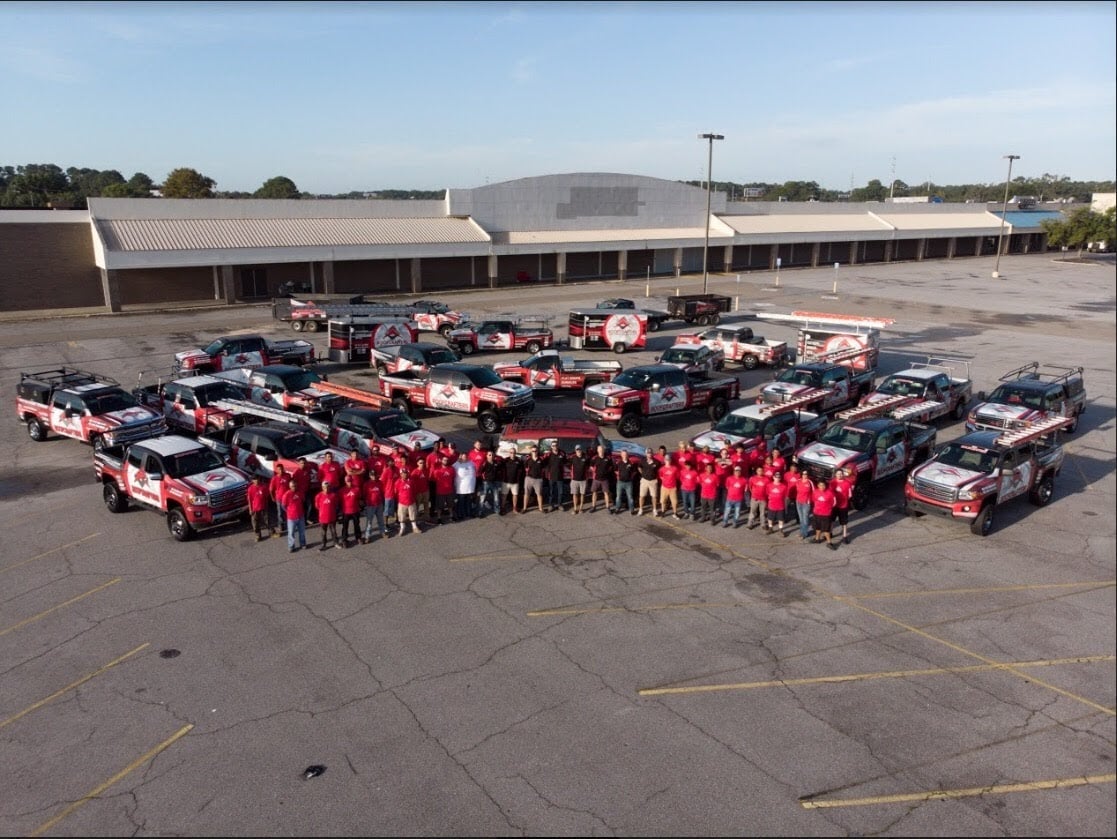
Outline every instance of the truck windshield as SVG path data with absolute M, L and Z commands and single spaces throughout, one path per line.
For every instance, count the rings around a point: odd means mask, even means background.
M 712 430 L 726 434 L 748 438 L 758 437 L 763 433 L 764 421 L 758 418 L 730 413 L 714 426 Z
M 487 387 L 503 383 L 505 381 L 491 368 L 485 367 L 469 371 L 467 375 L 473 385 L 480 387 Z
M 220 353 L 225 348 L 225 339 L 220 338 L 215 340 L 205 347 L 202 352 L 210 356 L 214 356 Z
M 672 347 L 665 352 L 661 358 L 661 362 L 669 364 L 690 364 L 695 362 L 697 355 L 697 350 Z
M 821 380 L 820 374 L 815 371 L 792 368 L 781 372 L 776 381 L 780 382 L 817 387 L 820 386 Z
M 225 464 L 219 455 L 211 449 L 203 447 L 198 449 L 169 456 L 164 458 L 164 465 L 169 476 L 175 478 L 185 477 L 198 474 L 205 471 L 223 469 Z
M 459 360 L 457 354 L 448 349 L 440 348 L 427 350 L 424 357 L 427 364 L 431 366 L 436 364 L 449 363 L 455 362 Z
M 998 453 L 976 446 L 966 445 L 955 442 L 945 446 L 936 458 L 936 462 L 945 465 L 980 473 L 987 474 L 993 471 L 998 461 Z
M 92 415 L 99 415 L 128 409 L 137 406 L 137 402 L 134 396 L 121 389 L 110 389 L 86 396 L 83 401 Z
M 328 447 L 323 441 L 308 430 L 304 430 L 286 434 L 280 439 L 276 441 L 278 451 L 282 457 L 290 459 L 312 455 Z
M 830 426 L 819 439 L 819 443 L 864 453 L 872 451 L 874 444 L 874 435 L 870 432 L 839 425 Z
M 1014 384 L 1002 384 L 993 391 L 988 401 L 999 404 L 1017 404 L 1037 410 L 1042 410 L 1044 406 L 1042 392 L 1033 388 L 1020 387 Z
M 897 377 L 891 377 L 878 388 L 879 392 L 887 395 L 916 396 L 920 397 L 924 395 L 926 383 L 921 381 Z
M 321 377 L 315 372 L 301 369 L 284 374 L 281 378 L 287 390 L 292 392 L 304 390 L 313 387 L 313 385 L 321 381 Z
M 217 400 L 239 400 L 243 398 L 243 394 L 230 383 L 220 382 L 215 382 L 194 389 L 194 395 L 200 407 L 207 407 Z
M 623 372 L 614 379 L 613 383 L 621 387 L 625 387 L 639 390 L 643 390 L 647 389 L 651 381 L 651 375 L 644 371 L 637 369 L 633 369 Z
M 390 438 L 417 430 L 421 427 L 409 416 L 401 413 L 381 418 L 376 421 L 374 431 L 376 436 L 380 438 Z

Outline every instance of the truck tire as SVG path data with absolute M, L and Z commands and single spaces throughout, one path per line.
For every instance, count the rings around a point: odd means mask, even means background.
M 711 315 L 708 322 L 712 325 L 718 325 L 720 322 L 720 313 L 716 313 Z
M 708 315 L 701 315 L 696 318 L 696 323 L 701 326 L 706 326 L 710 324 L 710 319 Z
M 468 356 L 474 354 L 475 348 L 473 344 L 468 342 L 458 343 L 457 348 L 458 352 L 463 356 Z
M 438 328 L 438 332 L 444 340 L 449 338 L 453 328 L 450 324 L 444 324 Z
M 743 367 L 747 370 L 752 370 L 756 369 L 759 363 L 758 357 L 754 355 L 745 355 L 741 361 Z
M 1066 427 L 1066 431 L 1068 434 L 1073 433 L 1077 430 L 1078 427 L 1080 414 L 1078 413 L 1073 413 L 1071 419 L 1071 423 Z
M 1038 507 L 1046 506 L 1052 500 L 1054 493 L 1054 482 L 1053 475 L 1049 473 L 1042 477 L 1035 485 L 1030 494 L 1029 499 L 1032 504 Z
M 316 333 L 319 329 L 319 325 L 317 321 L 313 320 L 307 320 L 305 323 L 305 331 L 311 333 Z
M 194 531 L 181 508 L 177 507 L 170 510 L 168 514 L 167 521 L 168 529 L 174 539 L 179 542 L 184 542 L 192 539 L 194 535 Z
M 867 479 L 862 479 L 856 483 L 851 494 L 850 504 L 858 511 L 864 510 L 868 504 L 870 493 L 870 481 Z
M 299 333 L 303 331 L 304 322 L 300 320 L 292 320 L 291 323 L 291 327 L 294 332 Z
M 951 414 L 952 418 L 957 421 L 963 419 L 966 414 L 966 403 L 964 399 L 959 399 L 956 404 Z
M 647 328 L 649 332 L 655 332 L 660 330 L 661 326 L 661 321 L 649 319 Z
M 718 396 L 713 398 L 708 407 L 708 415 L 711 422 L 715 423 L 721 420 L 728 412 L 728 401 L 723 397 Z
M 478 414 L 477 421 L 478 427 L 481 432 L 487 434 L 494 434 L 500 431 L 501 427 L 501 422 L 496 412 L 489 410 L 483 410 Z
M 41 442 L 47 439 L 48 433 L 46 428 L 39 419 L 33 417 L 27 420 L 27 431 L 30 439 L 36 442 Z
M 622 436 L 628 438 L 638 436 L 642 430 L 642 418 L 638 413 L 630 412 L 622 415 L 618 423 L 618 433 Z
M 533 355 L 539 352 L 542 348 L 541 342 L 533 340 L 526 343 L 525 345 L 525 349 L 529 355 Z
M 108 510 L 113 513 L 124 513 L 128 508 L 128 499 L 113 482 L 109 481 L 103 485 L 103 499 Z
M 995 502 L 991 501 L 984 506 L 979 514 L 972 522 L 970 528 L 972 533 L 983 537 L 988 536 L 991 531 L 993 526 Z
M 405 415 L 411 415 L 411 406 L 407 399 L 400 397 L 393 398 L 391 403 L 393 408 Z
M 627 349 L 627 345 L 623 342 L 616 342 L 612 348 L 615 354 L 623 354 Z

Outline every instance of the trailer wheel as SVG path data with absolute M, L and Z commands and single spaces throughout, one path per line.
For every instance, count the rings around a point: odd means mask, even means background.
M 649 319 L 648 324 L 648 331 L 653 332 L 659 331 L 661 327 L 661 321 Z
M 618 423 L 618 432 L 622 436 L 628 438 L 638 436 L 642 430 L 642 419 L 640 415 L 633 412 L 623 414 Z
M 168 529 L 175 540 L 181 542 L 189 541 L 194 535 L 194 531 L 187 519 L 183 511 L 179 508 L 175 508 L 169 512 L 167 521 Z
M 701 315 L 696 318 L 696 323 L 701 326 L 705 326 L 709 325 L 710 320 L 708 315 Z
M 711 402 L 708 408 L 708 415 L 711 421 L 715 423 L 721 420 L 728 412 L 728 401 L 723 397 L 716 397 Z
M 992 530 L 994 517 L 994 511 L 995 503 L 991 501 L 984 506 L 979 515 L 975 518 L 971 524 L 971 533 L 984 537 L 988 536 Z
M 298 333 L 303 331 L 304 322 L 300 320 L 291 320 L 291 327 L 294 332 Z
M 539 352 L 542 348 L 541 342 L 532 340 L 526 343 L 525 348 L 529 355 L 533 355 Z
M 720 322 L 720 313 L 716 313 L 710 316 L 709 321 L 711 325 L 718 325 Z
M 495 412 L 491 410 L 483 410 L 478 415 L 477 422 L 479 430 L 483 433 L 488 434 L 494 434 L 500 431 L 501 425 L 499 418 Z
M 627 349 L 627 345 L 623 342 L 616 342 L 612 348 L 615 354 L 623 354 Z
M 305 331 L 311 333 L 317 332 L 319 329 L 319 323 L 314 320 L 308 320 L 305 324 Z
M 758 357 L 754 355 L 745 355 L 742 359 L 742 366 L 747 370 L 752 370 L 756 369 L 759 363 Z
M 48 433 L 46 428 L 41 421 L 34 417 L 27 420 L 27 429 L 30 439 L 36 442 L 41 442 L 47 439 Z
M 405 415 L 410 415 L 411 411 L 411 406 L 407 399 L 400 397 L 392 398 L 392 407 Z
M 103 500 L 108 510 L 113 513 L 122 513 L 126 511 L 128 507 L 128 499 L 119 490 L 115 483 L 110 482 L 104 483 L 103 490 Z
M 1031 492 L 1029 499 L 1034 506 L 1041 507 L 1045 506 L 1052 500 L 1054 492 L 1054 482 L 1052 474 L 1047 474 L 1039 480 Z

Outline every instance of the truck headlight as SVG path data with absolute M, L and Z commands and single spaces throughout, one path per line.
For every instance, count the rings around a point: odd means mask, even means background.
M 619 407 L 622 403 L 620 397 L 607 397 L 605 401 L 606 407 Z
M 210 502 L 209 494 L 191 494 L 188 499 L 192 505 L 201 506 L 208 506 Z
M 975 500 L 981 497 L 981 493 L 975 489 L 958 490 L 957 496 L 958 500 Z
M 913 472 L 909 472 L 906 479 L 906 483 L 910 485 L 914 485 L 915 481 L 915 476 Z
M 977 420 L 977 411 L 970 411 L 967 416 L 967 422 L 971 424 L 976 424 Z

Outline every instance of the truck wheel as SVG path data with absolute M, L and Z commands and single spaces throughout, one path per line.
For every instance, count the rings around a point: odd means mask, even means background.
M 47 439 L 48 433 L 46 428 L 41 421 L 33 417 L 27 420 L 27 429 L 30 439 L 36 442 L 41 442 Z
M 1047 474 L 1040 479 L 1034 487 L 1030 494 L 1029 499 L 1034 506 L 1041 507 L 1045 506 L 1052 500 L 1054 492 L 1054 482 L 1052 474 Z
M 533 355 L 537 353 L 542 349 L 542 344 L 538 341 L 530 341 L 525 345 L 525 349 L 529 355 Z
M 458 344 L 457 348 L 459 353 L 463 356 L 468 356 L 473 354 L 475 350 L 474 344 L 467 342 L 462 343 Z
M 851 503 L 854 508 L 859 511 L 864 510 L 868 503 L 870 492 L 870 482 L 867 480 L 860 480 L 854 487 L 851 496 Z
M 705 326 L 709 325 L 710 320 L 708 315 L 701 315 L 696 318 L 697 324 L 701 326 Z
M 1071 418 L 1071 423 L 1066 428 L 1066 433 L 1073 433 L 1077 430 L 1079 422 L 1079 413 L 1074 413 Z
M 648 327 L 648 331 L 653 332 L 659 331 L 661 327 L 661 322 L 658 320 L 653 320 L 649 319 L 647 329 Z
M 397 397 L 392 400 L 392 407 L 405 415 L 410 415 L 411 411 L 410 403 L 405 398 Z
M 103 499 L 109 511 L 113 513 L 122 513 L 126 511 L 128 507 L 128 501 L 127 497 L 123 495 L 115 484 L 111 482 L 106 482 L 103 487 Z
M 712 325 L 718 325 L 720 322 L 720 313 L 716 313 L 711 315 L 708 322 Z
M 616 342 L 612 348 L 615 354 L 623 354 L 627 348 L 625 342 Z
M 742 366 L 747 370 L 752 370 L 756 369 L 759 363 L 758 357 L 753 355 L 747 355 L 742 358 Z
M 966 413 L 966 403 L 964 399 L 959 399 L 954 408 L 951 415 L 954 420 L 960 420 L 964 418 Z
M 617 428 L 621 436 L 628 438 L 638 436 L 642 430 L 642 419 L 639 414 L 633 413 L 626 413 L 620 418 Z
M 304 322 L 300 320 L 292 320 L 291 323 L 291 327 L 294 332 L 298 333 L 303 331 Z
M 984 537 L 989 535 L 992 530 L 995 504 L 991 501 L 985 505 L 985 506 L 971 524 L 971 533 Z
M 710 420 L 715 423 L 719 421 L 728 413 L 728 403 L 726 399 L 722 397 L 716 397 L 711 402 L 708 408 L 708 415 Z
M 488 434 L 494 434 L 500 431 L 501 427 L 501 423 L 496 413 L 490 410 L 484 410 L 478 414 L 477 422 L 479 430 L 483 433 Z
M 452 326 L 449 324 L 444 324 L 438 328 L 438 332 L 442 337 L 444 339 L 449 339 L 450 335 L 452 331 Z
M 311 320 L 305 321 L 305 331 L 311 333 L 316 333 L 319 329 L 319 325 L 317 321 Z
M 169 512 L 167 522 L 169 530 L 172 536 L 176 541 L 183 542 L 190 540 L 193 536 L 194 532 L 183 511 L 179 508 L 175 508 Z

